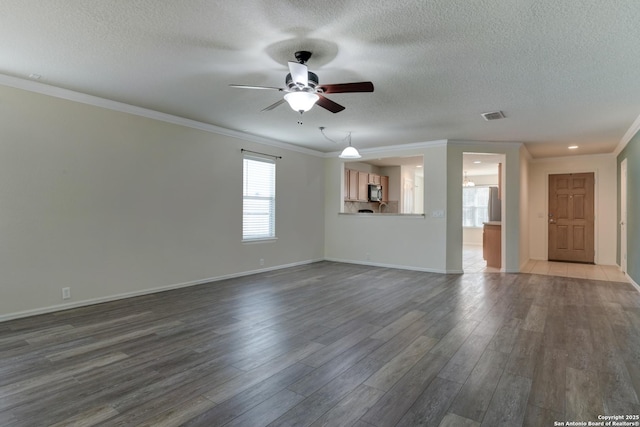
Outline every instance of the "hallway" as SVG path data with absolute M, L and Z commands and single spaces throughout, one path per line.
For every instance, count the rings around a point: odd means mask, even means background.
M 615 266 L 557 262 L 540 260 L 529 260 L 520 273 L 526 273 L 597 280 L 611 281 L 616 282 L 628 282 L 626 276 Z M 487 267 L 482 255 L 482 247 L 473 245 L 465 245 L 463 249 L 463 269 L 465 274 L 472 273 L 496 273 L 500 272 L 498 268 Z

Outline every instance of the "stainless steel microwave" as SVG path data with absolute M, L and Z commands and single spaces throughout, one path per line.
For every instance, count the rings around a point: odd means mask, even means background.
M 369 201 L 373 202 L 377 202 L 382 201 L 382 189 L 381 185 L 377 184 L 369 184 L 368 187 L 368 197 Z

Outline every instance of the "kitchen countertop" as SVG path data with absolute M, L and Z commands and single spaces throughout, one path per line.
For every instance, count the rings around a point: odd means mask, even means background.
M 351 216 L 372 217 L 383 216 L 390 217 L 388 216 L 395 217 L 408 217 L 419 218 L 423 218 L 426 216 L 423 214 L 413 214 L 391 213 L 376 213 L 378 212 L 370 213 L 347 213 L 339 212 L 338 215 Z

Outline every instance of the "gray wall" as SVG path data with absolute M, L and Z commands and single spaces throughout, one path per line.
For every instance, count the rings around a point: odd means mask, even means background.
M 0 272 L 0 320 L 77 305 L 139 294 L 272 268 L 323 259 L 324 254 L 324 162 L 323 158 L 209 132 L 13 88 L 0 86 Z M 243 245 L 241 241 L 242 207 L 242 162 L 241 147 L 282 156 L 277 162 L 276 241 Z M 62 287 L 71 287 L 72 300 L 61 300 Z
M 627 158 L 627 228 L 628 232 L 627 237 L 627 264 L 628 274 L 636 283 L 640 283 L 640 173 L 640 132 L 638 132 L 630 141 L 617 158 L 618 170 L 618 192 L 620 192 L 620 164 L 623 159 Z M 620 223 L 620 209 L 618 203 L 618 224 Z M 620 241 L 620 227 L 618 226 L 618 241 Z M 617 259 L 620 263 L 620 255 L 618 247 Z M 618 193 L 618 200 L 621 195 Z

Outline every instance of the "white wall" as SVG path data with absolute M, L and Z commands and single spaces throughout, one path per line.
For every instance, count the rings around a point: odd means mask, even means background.
M 520 150 L 520 174 L 521 178 L 520 185 L 520 254 L 520 268 L 522 269 L 529 260 L 530 258 L 530 231 L 529 226 L 531 219 L 529 205 L 529 193 L 530 189 L 529 174 L 529 165 L 531 158 L 530 154 L 523 145 Z
M 253 143 L 230 137 L 16 89 L 0 86 L 0 279 L 0 320 L 86 302 L 105 299 L 276 267 L 322 259 L 324 254 L 324 158 Z M 241 244 L 242 198 L 242 148 L 282 155 L 277 165 L 276 241 L 257 244 Z M 61 287 L 71 287 L 72 300 L 61 300 Z
M 548 203 L 548 176 L 552 174 L 589 172 L 594 172 L 596 181 L 595 186 L 595 232 L 596 264 L 611 265 L 616 265 L 617 225 L 617 170 L 616 157 L 612 155 L 586 155 L 547 159 L 533 160 L 530 166 L 529 175 L 530 255 L 531 259 L 544 260 L 548 259 L 548 227 L 547 223 Z
M 391 157 L 415 155 L 424 155 L 424 208 L 427 215 L 417 217 L 373 215 L 364 216 L 339 214 L 341 205 L 340 199 L 342 160 L 337 158 L 326 159 L 325 188 L 325 255 L 327 259 L 340 261 L 391 266 L 438 272 L 446 272 L 446 226 L 447 218 L 434 218 L 430 213 L 435 210 L 446 210 L 447 148 L 444 141 L 438 141 L 421 148 L 413 148 L 409 150 L 385 151 L 385 156 Z M 363 152 L 363 162 L 368 158 L 379 158 L 380 154 Z

